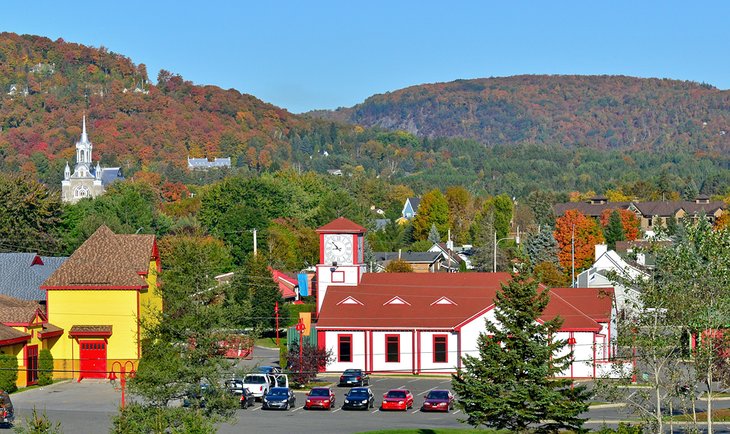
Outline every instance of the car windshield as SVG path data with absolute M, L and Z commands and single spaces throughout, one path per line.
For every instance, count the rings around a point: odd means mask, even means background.
M 444 399 L 442 400 L 448 399 L 448 392 L 446 391 L 432 391 L 427 395 L 427 399 L 440 399 L 438 400 Z
M 266 383 L 265 377 L 261 376 L 256 376 L 250 375 L 252 376 L 246 376 L 244 379 L 244 383 L 253 384 L 262 384 Z
M 345 370 L 343 375 L 360 375 L 361 371 L 360 370 L 348 369 L 349 370 Z
M 289 391 L 285 388 L 273 388 L 269 393 L 270 396 L 278 397 L 287 396 Z
M 369 394 L 365 391 L 361 390 L 357 391 L 351 391 L 348 395 L 348 397 L 355 399 L 367 398 Z
M 329 396 L 330 394 L 328 390 L 326 389 L 318 389 L 314 388 L 316 389 L 312 389 L 310 393 L 310 396 Z
M 405 398 L 406 396 L 406 392 L 404 391 L 389 391 L 386 396 L 388 398 Z

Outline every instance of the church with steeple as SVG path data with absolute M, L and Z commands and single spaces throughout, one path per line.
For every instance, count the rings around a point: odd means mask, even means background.
M 82 133 L 80 140 L 76 144 L 76 163 L 72 172 L 67 162 L 64 172 L 64 178 L 62 182 L 62 202 L 75 203 L 84 198 L 94 198 L 104 194 L 108 185 L 118 180 L 124 180 L 120 167 L 106 168 L 101 168 L 99 160 L 94 167 L 92 160 L 92 152 L 93 146 L 87 135 L 85 116 L 83 116 Z

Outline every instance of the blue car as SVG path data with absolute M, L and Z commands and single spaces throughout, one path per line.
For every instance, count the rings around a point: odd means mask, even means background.
M 294 407 L 296 398 L 292 390 L 284 387 L 273 387 L 263 398 L 262 409 L 280 409 L 287 410 L 291 407 Z

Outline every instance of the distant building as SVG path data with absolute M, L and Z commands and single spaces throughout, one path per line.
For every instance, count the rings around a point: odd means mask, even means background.
M 214 158 L 211 162 L 206 158 L 192 158 L 188 157 L 188 170 L 204 170 L 226 168 L 231 168 L 231 157 L 219 158 Z
M 107 186 L 119 180 L 124 180 L 120 167 L 102 168 L 99 162 L 94 166 L 92 162 L 92 154 L 93 146 L 87 135 L 85 117 L 84 115 L 83 121 L 81 138 L 76 144 L 76 163 L 72 174 L 67 162 L 64 173 L 64 178 L 62 182 L 62 193 L 61 197 L 63 202 L 75 203 L 84 198 L 94 198 L 104 194 Z
M 16 299 L 39 302 L 46 302 L 46 292 L 40 289 L 40 285 L 68 258 L 64 257 L 51 257 L 41 256 L 34 253 L 0 253 L 0 289 L 0 295 L 11 297 Z

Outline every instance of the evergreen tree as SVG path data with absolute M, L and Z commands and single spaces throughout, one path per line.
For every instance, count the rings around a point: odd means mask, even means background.
M 435 224 L 432 224 L 431 228 L 429 233 L 428 240 L 429 241 L 433 243 L 440 243 L 441 241 L 441 236 Z
M 625 235 L 622 222 L 621 217 L 618 210 L 613 210 L 610 215 L 607 226 L 604 229 L 604 237 L 608 246 L 608 250 L 615 250 L 616 242 L 625 240 Z
M 494 251 L 494 218 L 492 212 L 478 217 L 474 227 L 474 234 L 475 242 L 474 253 L 471 258 L 474 268 L 478 271 L 490 272 L 493 271 Z
M 533 277 L 525 274 L 514 274 L 508 284 L 503 284 L 495 299 L 495 322 L 486 321 L 486 333 L 481 333 L 478 339 L 479 357 L 465 355 L 463 368 L 453 375 L 452 386 L 458 397 L 457 405 L 468 415 L 467 423 L 475 427 L 483 425 L 513 432 L 527 432 L 530 425 L 539 424 L 538 432 L 557 432 L 562 428 L 580 432 L 585 419 L 577 417 L 587 409 L 589 395 L 584 386 L 571 387 L 570 379 L 554 379 L 555 376 L 567 368 L 572 358 L 572 353 L 559 356 L 566 342 L 551 339 L 562 325 L 562 319 L 557 317 L 542 323 L 538 322 L 549 302 L 548 290 L 538 290 L 538 283 Z
M 554 236 L 552 227 L 546 225 L 541 227 L 537 233 L 530 234 L 526 239 L 524 245 L 525 250 L 530 262 L 532 268 L 542 263 L 547 263 L 558 264 L 558 246 Z
M 694 201 L 699 194 L 699 189 L 697 185 L 694 180 L 690 178 L 687 183 L 686 183 L 682 192 L 682 198 L 687 201 Z
M 250 318 L 234 318 L 232 323 L 245 327 L 253 327 L 258 330 L 271 329 L 275 327 L 274 306 L 278 302 L 281 310 L 285 308 L 282 296 L 269 268 L 267 263 L 262 256 L 256 256 L 250 255 L 246 260 L 243 266 L 235 274 L 229 289 L 229 296 L 225 299 L 245 309 L 250 309 Z M 281 316 L 286 317 L 288 313 L 280 311 Z

